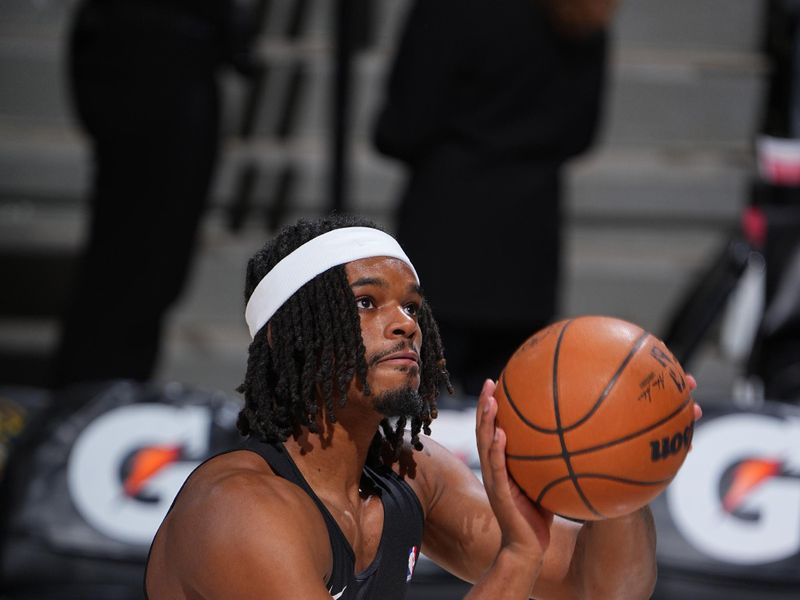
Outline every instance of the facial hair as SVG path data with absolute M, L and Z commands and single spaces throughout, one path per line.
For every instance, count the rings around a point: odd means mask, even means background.
M 423 401 L 416 388 L 409 385 L 392 390 L 384 391 L 375 397 L 374 402 L 375 409 L 388 418 L 420 416 L 423 406 Z M 370 369 L 386 357 L 394 353 L 412 349 L 407 342 L 400 342 L 393 347 L 368 357 L 367 362 Z M 405 371 L 410 379 L 415 375 L 419 374 L 419 367 L 415 366 L 401 369 L 399 370 Z
M 390 418 L 397 417 L 410 417 L 419 416 L 423 406 L 423 401 L 417 390 L 409 386 L 383 392 L 376 397 L 374 403 L 375 409 L 385 416 Z

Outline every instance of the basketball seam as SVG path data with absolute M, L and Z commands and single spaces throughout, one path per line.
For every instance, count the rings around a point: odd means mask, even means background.
M 527 419 L 521 412 L 513 400 L 507 385 L 507 378 L 504 371 L 500 377 L 505 395 L 508 401 L 508 403 L 520 420 L 532 429 L 541 433 L 552 434 L 558 433 L 558 429 L 550 429 L 538 426 Z
M 650 336 L 649 332 L 643 331 L 639 338 L 635 341 L 628 354 L 622 362 L 606 386 L 594 405 L 586 415 L 573 424 L 565 428 L 564 431 L 572 431 L 580 425 L 589 420 L 611 393 L 624 370 L 637 353 L 643 346 L 646 341 Z
M 562 457 L 565 463 L 570 478 L 579 496 L 587 508 L 599 518 L 605 517 L 592 506 L 579 484 L 575 475 L 570 459 L 570 454 L 566 446 L 566 442 L 563 429 L 561 425 L 561 420 L 559 408 L 558 379 L 558 363 L 561 344 L 567 329 L 573 321 L 569 320 L 564 325 L 559 334 L 554 352 L 552 390 L 554 409 L 557 431 L 562 450 Z
M 507 398 L 509 404 L 517 416 L 529 427 L 541 433 L 550 434 L 556 434 L 561 430 L 565 432 L 570 432 L 587 421 L 599 408 L 609 395 L 625 368 L 651 335 L 645 330 L 634 343 L 630 351 L 616 371 L 589 412 L 576 422 L 569 426 L 555 429 L 550 429 L 536 425 L 525 417 L 514 402 L 512 397 L 508 388 L 507 379 L 504 371 L 501 375 L 503 390 Z
M 672 478 L 651 481 L 637 480 L 624 478 L 610 475 L 593 473 L 580 473 L 575 476 L 580 478 L 603 479 L 642 487 L 663 485 L 671 482 Z M 537 497 L 536 502 L 540 505 L 547 492 L 557 485 L 571 479 L 569 475 L 551 481 L 545 486 Z
M 620 438 L 595 446 L 571 451 L 570 456 L 580 455 L 608 448 L 618 444 L 623 443 L 649 432 L 672 419 L 675 416 L 684 410 L 692 398 L 688 397 L 679 407 L 669 414 L 643 429 Z M 549 455 L 507 455 L 508 459 L 533 461 L 538 460 L 546 460 L 558 458 L 563 454 L 551 454 Z

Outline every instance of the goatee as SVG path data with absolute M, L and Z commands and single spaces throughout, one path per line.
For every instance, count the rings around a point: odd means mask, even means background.
M 405 387 L 391 390 L 382 393 L 375 398 L 375 409 L 386 417 L 410 417 L 419 416 L 423 407 L 423 401 L 417 390 L 411 387 Z

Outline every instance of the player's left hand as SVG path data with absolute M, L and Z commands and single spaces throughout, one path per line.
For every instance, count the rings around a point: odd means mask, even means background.
M 481 392 L 476 413 L 476 434 L 483 481 L 491 506 L 502 532 L 502 546 L 516 552 L 527 553 L 532 559 L 541 561 L 550 541 L 550 527 L 553 518 L 553 514 L 537 506 L 526 496 L 509 476 L 506 466 L 506 434 L 502 429 L 496 426 L 497 402 L 493 395 L 496 383 L 487 379 Z

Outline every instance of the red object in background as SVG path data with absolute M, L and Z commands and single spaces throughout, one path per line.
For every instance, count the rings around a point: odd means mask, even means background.
M 766 241 L 767 229 L 767 221 L 763 211 L 760 207 L 754 206 L 749 206 L 744 210 L 741 221 L 742 230 L 748 242 L 755 248 L 763 248 Z
M 777 186 L 800 186 L 800 141 L 794 139 L 769 136 L 763 135 L 757 140 L 757 151 L 760 175 L 765 182 Z

